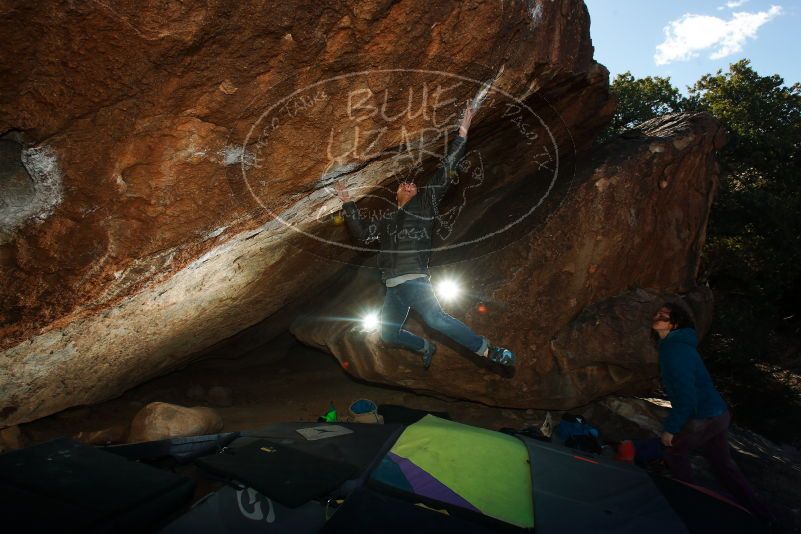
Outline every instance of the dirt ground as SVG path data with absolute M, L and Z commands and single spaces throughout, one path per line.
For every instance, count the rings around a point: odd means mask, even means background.
M 350 403 L 361 398 L 368 398 L 377 404 L 394 404 L 419 409 L 448 412 L 453 418 L 462 422 L 496 430 L 505 427 L 521 428 L 528 425 L 543 423 L 545 411 L 502 409 L 477 403 L 422 395 L 403 389 L 378 386 L 355 380 L 342 369 L 334 358 L 327 354 L 287 340 L 279 340 L 272 351 L 267 346 L 238 359 L 208 359 L 193 364 L 183 369 L 155 379 L 128 391 L 118 398 L 95 405 L 69 409 L 49 417 L 20 426 L 28 444 L 41 442 L 59 436 L 96 431 L 128 423 L 145 404 L 157 401 L 189 406 L 210 405 L 223 417 L 225 431 L 256 429 L 273 423 L 291 421 L 314 421 L 328 409 L 332 401 L 340 417 L 347 416 Z M 219 385 L 231 390 L 232 406 L 219 406 L 191 399 L 189 389 L 198 385 L 206 389 Z M 276 351 L 286 351 L 285 357 L 276 361 Z

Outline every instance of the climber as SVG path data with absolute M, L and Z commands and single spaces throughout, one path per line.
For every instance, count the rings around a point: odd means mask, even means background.
M 437 349 L 435 343 L 402 329 L 410 309 L 415 309 L 428 326 L 444 334 L 472 352 L 493 362 L 508 366 L 514 365 L 515 357 L 511 351 L 501 347 L 491 346 L 487 338 L 475 334 L 465 325 L 442 310 L 431 286 L 428 266 L 431 249 L 432 226 L 439 205 L 457 171 L 456 166 L 464 154 L 468 129 L 476 110 L 473 106 L 468 106 L 461 121 L 457 136 L 451 146 L 448 154 L 427 185 L 419 191 L 414 183 L 402 182 L 396 190 L 397 208 L 392 210 L 375 225 L 367 225 L 342 182 L 335 184 L 337 194 L 342 203 L 348 228 L 354 239 L 365 243 L 380 241 L 378 260 L 386 290 L 381 316 L 381 337 L 384 342 L 406 348 L 421 354 L 424 368 L 428 368 Z
M 731 420 L 730 411 L 715 386 L 697 350 L 698 339 L 694 324 L 688 312 L 680 305 L 666 302 L 656 313 L 652 320 L 652 329 L 658 338 L 659 363 L 662 383 L 671 403 L 672 408 L 663 425 L 661 440 L 665 447 L 664 458 L 674 478 L 690 483 L 694 483 L 690 454 L 695 451 L 700 452 L 708 461 L 718 479 L 740 504 L 752 511 L 756 516 L 768 522 L 774 521 L 766 507 L 758 498 L 732 458 L 727 438 L 727 429 Z

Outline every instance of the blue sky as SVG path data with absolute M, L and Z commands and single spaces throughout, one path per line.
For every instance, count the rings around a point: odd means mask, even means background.
M 591 33 L 596 59 L 610 70 L 610 80 L 617 74 L 629 70 L 635 77 L 654 76 L 670 77 L 673 84 L 686 94 L 686 86 L 691 85 L 703 74 L 715 72 L 719 69 L 728 70 L 728 65 L 742 58 L 750 59 L 753 67 L 761 75 L 780 74 L 788 85 L 801 80 L 801 2 L 793 0 L 585 0 L 591 17 Z

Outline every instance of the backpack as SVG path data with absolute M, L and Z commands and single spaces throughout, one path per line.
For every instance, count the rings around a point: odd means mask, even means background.
M 602 450 L 599 440 L 599 430 L 585 421 L 582 417 L 566 413 L 562 417 L 560 422 L 556 429 L 556 434 L 559 439 L 563 441 L 566 446 L 577 449 L 582 451 L 600 454 Z

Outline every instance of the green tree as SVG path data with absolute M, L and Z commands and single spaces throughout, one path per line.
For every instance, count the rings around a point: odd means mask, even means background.
M 704 75 L 691 89 L 686 108 L 707 111 L 720 120 L 729 134 L 729 142 L 720 155 L 724 172 L 718 198 L 712 211 L 704 260 L 704 275 L 718 295 L 721 334 L 730 339 L 739 338 L 737 346 L 743 356 L 764 358 L 778 335 L 789 333 L 796 336 L 801 286 L 801 84 L 786 86 L 780 75 L 762 76 L 752 69 L 748 60 L 742 60 L 730 65 L 728 72 Z
M 610 91 L 617 99 L 617 106 L 611 122 L 604 135 L 604 139 L 620 133 L 652 118 L 668 113 L 682 111 L 685 106 L 685 99 L 671 83 L 670 78 L 656 77 L 634 78 L 629 71 L 616 76 L 610 85 Z
M 686 109 L 707 111 L 721 121 L 730 139 L 719 156 L 723 169 L 718 197 L 712 209 L 704 253 L 702 277 L 708 281 L 715 294 L 716 312 L 711 331 L 705 342 L 704 351 L 715 360 L 717 369 L 727 371 L 732 379 L 726 388 L 740 415 L 756 429 L 782 441 L 798 440 L 800 435 L 795 422 L 800 418 L 798 393 L 774 378 L 775 372 L 765 372 L 798 364 L 801 293 L 801 95 L 801 84 L 787 86 L 779 75 L 760 76 L 746 59 L 730 64 L 728 71 L 705 75 L 690 88 Z

